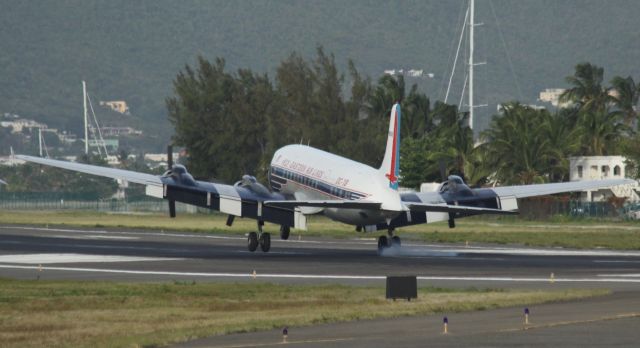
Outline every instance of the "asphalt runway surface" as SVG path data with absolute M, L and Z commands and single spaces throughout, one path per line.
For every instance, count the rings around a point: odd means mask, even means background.
M 442 318 L 424 317 L 337 324 L 328 329 L 321 327 L 301 328 L 299 336 L 287 344 L 306 346 L 394 346 L 424 346 L 425 342 L 447 346 L 492 346 L 565 345 L 574 342 L 599 345 L 627 345 L 632 337 L 636 343 L 640 338 L 638 314 L 640 307 L 640 251 L 572 250 L 557 248 L 529 248 L 483 245 L 458 245 L 424 244 L 404 241 L 401 249 L 391 249 L 382 256 L 377 255 L 375 235 L 367 234 L 361 239 L 323 239 L 292 236 L 292 240 L 282 241 L 272 237 L 272 250 L 268 253 L 247 251 L 245 237 L 157 231 L 87 228 L 52 228 L 25 226 L 0 226 L 0 277 L 23 279 L 60 279 L 138 281 L 267 281 L 277 283 L 334 283 L 376 285 L 384 286 L 387 275 L 417 275 L 420 286 L 551 289 L 568 288 L 605 288 L 613 290 L 612 295 L 585 306 L 583 302 L 549 305 L 541 313 L 555 313 L 539 319 L 542 326 L 523 330 L 518 324 L 486 326 L 491 317 L 520 316 L 506 310 L 461 314 L 464 330 L 452 330 L 452 334 L 442 336 L 439 325 L 429 325 L 427 332 L 416 329 L 424 326 L 426 321 L 436 322 Z M 210 341 L 193 342 L 193 346 L 229 346 L 244 347 L 281 344 L 278 332 L 273 332 L 217 337 Z M 430 334 L 401 334 L 405 327 Z M 558 306 L 570 306 L 563 310 L 552 310 Z M 344 332 L 350 335 L 334 335 L 333 332 Z M 377 334 L 378 339 L 370 339 L 372 332 Z M 387 332 L 375 326 L 388 327 Z M 519 342 L 524 336 L 531 339 Z M 590 335 L 579 334 L 582 330 Z

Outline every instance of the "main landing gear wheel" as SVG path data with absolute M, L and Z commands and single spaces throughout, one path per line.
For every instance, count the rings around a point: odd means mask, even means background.
M 401 247 L 401 241 L 400 237 L 396 236 L 394 236 L 391 238 L 392 246 L 397 247 Z
M 284 226 L 284 225 L 280 227 L 280 237 L 282 240 L 286 240 L 289 238 L 290 232 L 290 227 L 288 226 Z
M 381 254 L 385 248 L 386 249 L 389 245 L 388 244 L 388 238 L 385 236 L 380 236 L 378 239 L 378 254 Z
M 262 252 L 268 252 L 270 249 L 271 242 L 270 241 L 270 233 L 263 233 L 260 235 L 259 242 Z
M 257 248 L 259 243 L 257 233 L 255 232 L 250 232 L 248 235 L 248 249 L 250 252 L 254 252 Z

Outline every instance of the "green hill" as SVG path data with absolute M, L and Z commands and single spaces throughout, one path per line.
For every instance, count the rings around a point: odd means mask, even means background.
M 117 0 L 104 1 L 58 0 L 54 1 L 3 1 L 0 13 L 0 113 L 11 112 L 78 133 L 82 126 L 82 107 L 81 80 L 86 80 L 94 101 L 124 99 L 130 104 L 132 118 L 109 114 L 114 123 L 128 123 L 147 132 L 147 148 L 159 152 L 173 130 L 167 120 L 164 99 L 172 93 L 171 81 L 184 65 L 193 63 L 197 55 L 225 58 L 230 69 L 245 68 L 272 73 L 279 62 L 294 50 L 311 57 L 320 44 L 344 66 L 352 58 L 361 72 L 377 79 L 385 69 L 423 69 L 436 77 L 407 80 L 418 84 L 433 99 L 442 99 L 461 19 L 464 15 L 463 1 L 286 1 L 139 1 Z M 640 17 L 640 4 L 634 0 L 598 1 L 539 1 L 477 0 L 476 21 L 485 23 L 476 30 L 476 60 L 489 63 L 477 68 L 476 91 L 478 102 L 491 105 L 481 111 L 480 125 L 486 125 L 498 102 L 516 99 L 534 103 L 541 88 L 565 86 L 564 77 L 572 73 L 576 62 L 588 61 L 604 67 L 607 79 L 615 75 L 640 75 L 637 22 Z M 451 102 L 458 102 L 460 91 L 454 89 Z M 514 74 L 506 57 L 504 46 L 508 48 Z

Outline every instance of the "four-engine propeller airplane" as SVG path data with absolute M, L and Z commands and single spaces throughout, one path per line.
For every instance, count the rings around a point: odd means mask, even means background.
M 168 200 L 170 216 L 175 217 L 175 201 L 207 208 L 228 214 L 227 225 L 231 226 L 235 217 L 245 217 L 257 220 L 257 232 L 248 233 L 248 250 L 254 252 L 259 246 L 263 252 L 269 252 L 271 243 L 270 234 L 262 231 L 265 221 L 280 225 L 280 238 L 288 239 L 291 227 L 306 229 L 306 215 L 322 213 L 333 220 L 356 226 L 361 231 L 387 230 L 387 234 L 378 238 L 378 251 L 391 246 L 400 246 L 401 240 L 395 233 L 396 228 L 417 224 L 448 221 L 451 228 L 455 227 L 455 219 L 480 214 L 517 214 L 517 199 L 527 197 L 608 187 L 634 182 L 626 179 L 616 179 L 472 189 L 458 176 L 450 175 L 437 192 L 399 192 L 400 133 L 401 111 L 400 104 L 396 102 L 391 111 L 385 156 L 379 169 L 304 145 L 288 145 L 276 151 L 271 162 L 269 173 L 270 189 L 257 182 L 254 177 L 246 175 L 234 186 L 195 180 L 183 165 L 175 164 L 169 159 L 169 170 L 161 176 L 124 170 L 21 155 L 16 156 L 22 160 L 145 185 L 147 195 Z

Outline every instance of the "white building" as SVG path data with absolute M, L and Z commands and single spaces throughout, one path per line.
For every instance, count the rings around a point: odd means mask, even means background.
M 6 128 L 12 127 L 12 133 L 20 133 L 25 128 L 37 128 L 46 129 L 49 127 L 45 124 L 36 122 L 37 121 L 26 119 L 20 119 L 12 121 L 4 121 L 0 122 L 0 126 Z
M 626 158 L 622 156 L 579 156 L 577 157 L 570 157 L 570 181 L 576 181 L 610 179 L 619 179 L 627 177 L 627 167 L 625 163 Z M 610 196 L 625 197 L 632 201 L 640 201 L 640 197 L 636 191 L 638 185 L 637 182 L 633 184 L 616 186 L 611 188 L 585 191 L 581 193 L 581 200 L 586 201 L 606 201 Z

